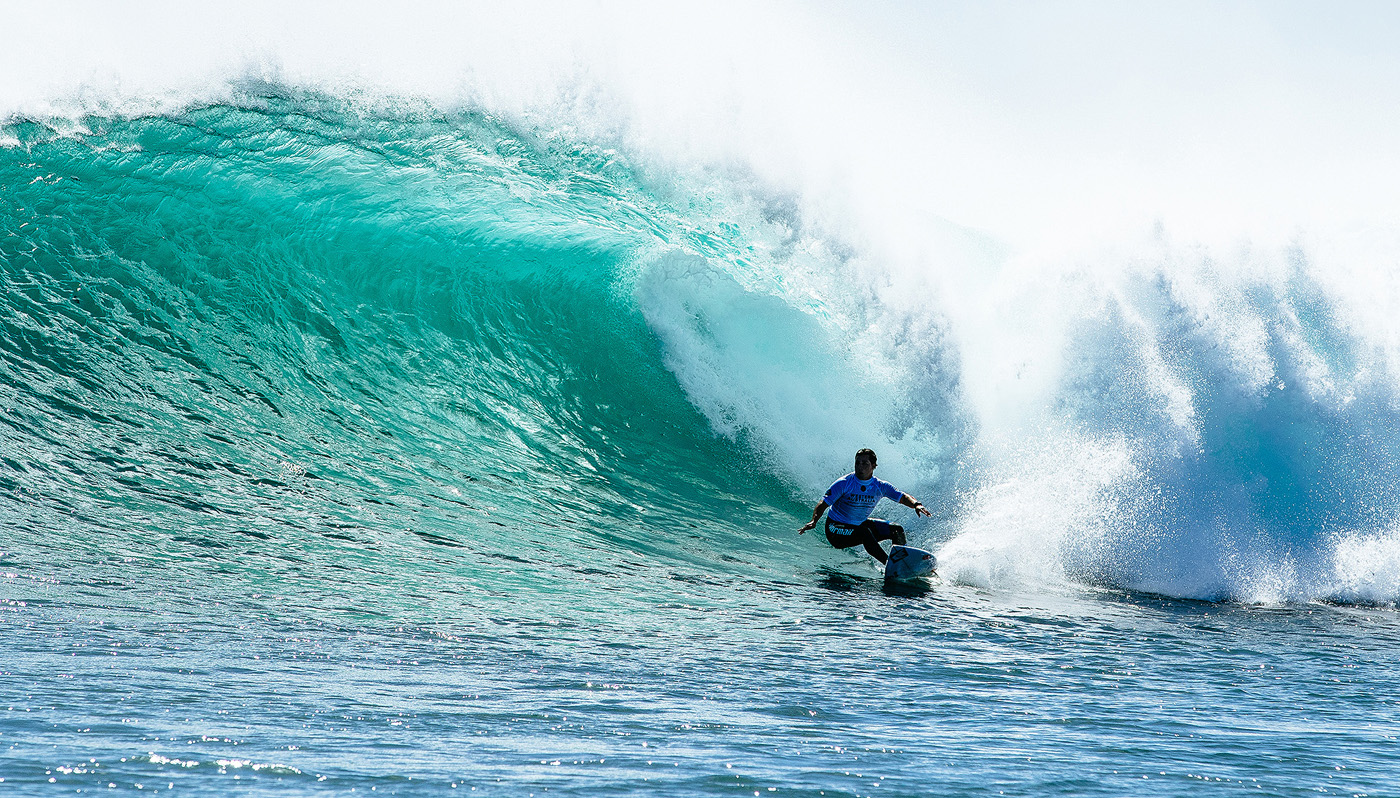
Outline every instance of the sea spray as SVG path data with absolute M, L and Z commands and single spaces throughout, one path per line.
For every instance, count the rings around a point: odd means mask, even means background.
M 1100 268 L 1068 273 L 1053 292 L 1042 293 L 1044 340 L 1057 341 L 1032 368 L 1047 376 L 1011 431 L 990 430 L 985 453 L 1000 466 L 989 473 L 1010 475 L 971 517 L 949 554 L 1000 539 L 999 557 L 1024 562 L 1021 571 L 1061 570 L 1083 581 L 1191 597 L 1270 601 L 1342 597 L 1351 578 L 1335 555 L 1339 541 L 1387 535 L 1399 506 L 1393 496 L 1399 450 L 1393 435 L 1395 382 L 1382 352 L 1342 319 L 1348 309 L 1321 287 L 1304 251 L 1242 252 L 1230 261 L 1200 250 L 1183 252 L 1162 243 L 1125 258 L 1118 252 Z M 1104 459 L 1093 451 L 1115 452 L 1111 477 L 1097 477 Z M 1018 435 L 1031 439 L 1024 447 L 1004 443 Z M 1006 508 L 1020 508 L 1014 520 L 1005 518 Z

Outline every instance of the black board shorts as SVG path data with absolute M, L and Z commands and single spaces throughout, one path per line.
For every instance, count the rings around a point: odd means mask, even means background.
M 881 519 L 874 518 L 868 519 L 859 525 L 853 526 L 833 521 L 827 517 L 825 531 L 828 542 L 837 549 L 843 549 L 867 543 L 893 539 L 892 524 Z

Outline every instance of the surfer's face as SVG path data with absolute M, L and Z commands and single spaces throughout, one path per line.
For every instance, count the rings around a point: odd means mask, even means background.
M 875 466 L 875 462 L 867 455 L 860 455 L 855 458 L 854 468 L 854 472 L 858 479 L 862 480 L 866 480 L 872 477 Z

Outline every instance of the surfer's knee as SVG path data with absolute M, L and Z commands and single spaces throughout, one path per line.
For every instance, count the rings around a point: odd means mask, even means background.
M 898 545 L 906 545 L 906 538 L 904 529 L 901 525 L 895 524 L 890 524 L 890 531 L 892 542 Z

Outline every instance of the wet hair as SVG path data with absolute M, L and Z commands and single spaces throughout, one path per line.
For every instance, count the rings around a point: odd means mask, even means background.
M 872 449 L 866 448 L 862 448 L 856 452 L 855 458 L 859 458 L 863 455 L 868 455 L 871 461 L 872 465 L 878 465 L 878 460 L 876 454 Z

